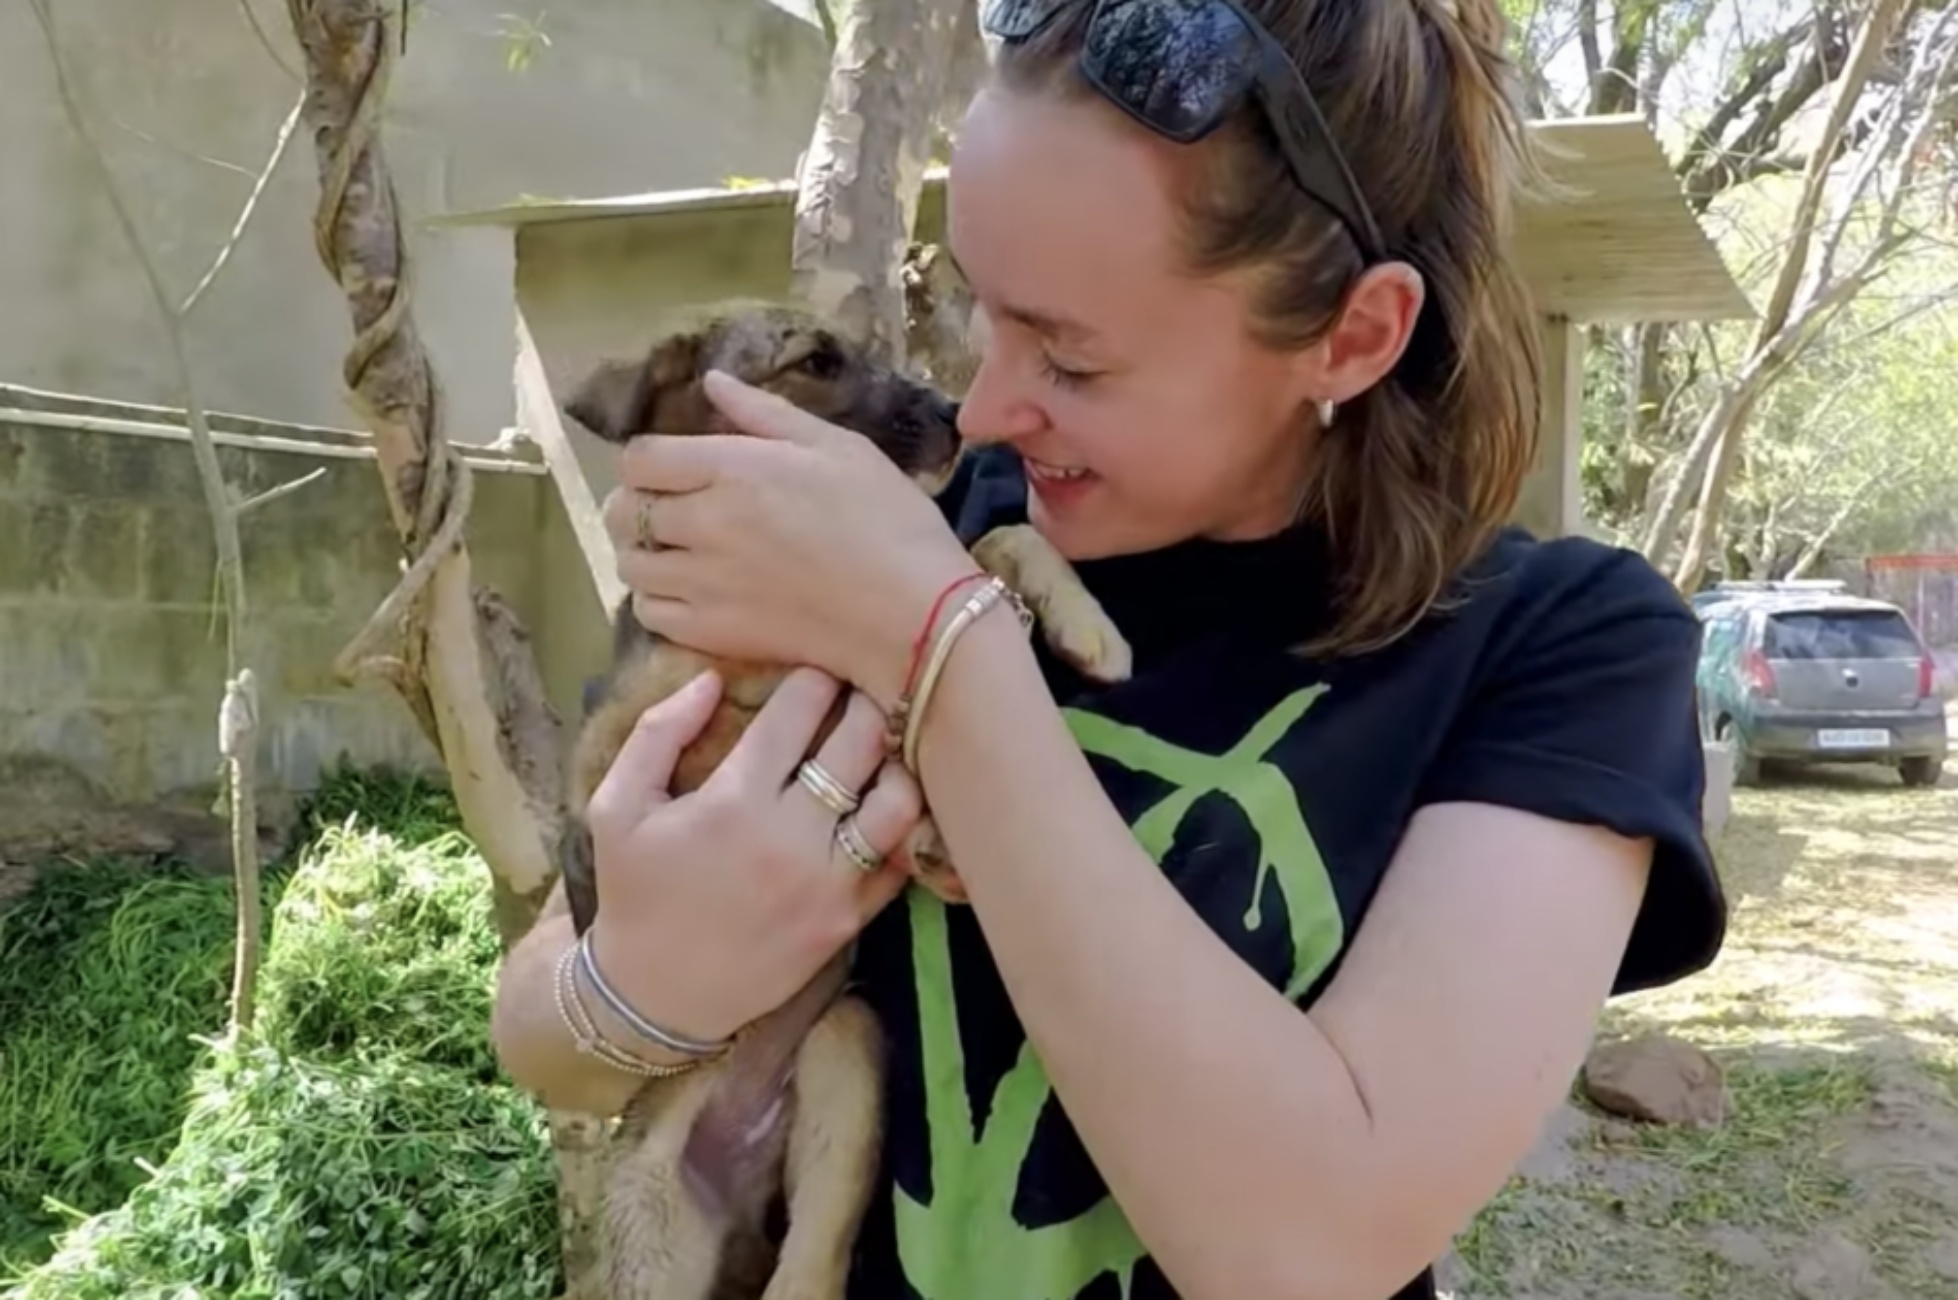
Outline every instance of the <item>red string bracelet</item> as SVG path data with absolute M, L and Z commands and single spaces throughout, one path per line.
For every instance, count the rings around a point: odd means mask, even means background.
M 901 747 L 909 707 L 932 631 L 937 627 L 946 602 L 961 588 L 975 581 L 983 581 L 988 575 L 981 570 L 960 576 L 947 583 L 935 599 L 913 642 L 900 696 L 888 720 L 886 732 L 886 747 L 889 752 L 897 753 Z

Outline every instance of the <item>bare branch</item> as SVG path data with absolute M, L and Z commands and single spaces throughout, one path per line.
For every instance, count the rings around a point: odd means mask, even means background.
M 242 239 L 256 211 L 260 199 L 284 156 L 304 106 L 303 90 L 281 125 L 271 152 L 255 181 L 229 235 L 200 281 L 177 308 L 178 316 L 188 316 L 202 296 L 217 279 Z
M 251 1029 L 255 1006 L 254 992 L 262 940 L 261 887 L 255 783 L 258 707 L 254 673 L 243 662 L 242 642 L 248 625 L 248 603 L 238 525 L 239 509 L 225 480 L 188 351 L 182 316 L 197 294 L 181 309 L 173 308 L 161 275 L 140 233 L 109 162 L 90 129 L 69 76 L 47 0 L 30 0 L 53 70 L 56 89 L 65 114 L 91 162 L 121 230 L 144 275 L 168 338 L 184 400 L 192 450 L 214 536 L 225 625 L 227 688 L 220 707 L 218 741 L 224 805 L 230 824 L 236 890 L 237 930 L 229 1027 L 233 1034 Z M 260 498 L 260 502 L 300 486 L 290 484 Z M 221 269 L 224 253 L 203 284 L 207 285 Z M 252 202 L 236 224 L 241 235 Z M 263 178 L 253 192 L 253 202 L 263 185 Z
M 295 479 L 238 502 L 233 509 L 234 516 L 241 517 L 247 513 L 298 491 L 325 477 L 326 469 L 321 467 Z
M 239 0 L 239 7 L 246 22 L 272 61 L 294 81 L 303 85 L 305 79 L 302 73 L 287 63 L 256 14 L 251 0 Z
M 248 167 L 198 152 L 140 129 L 116 117 L 112 117 L 108 120 L 115 127 L 133 137 L 155 147 L 208 166 L 235 173 L 248 179 L 255 178 L 255 173 Z
M 180 320 L 154 261 L 139 231 L 114 174 L 83 113 L 62 56 L 48 0 L 28 0 L 45 42 L 53 72 L 56 90 L 69 124 L 80 140 L 121 231 L 142 272 L 166 332 L 179 384 L 183 391 L 193 452 L 215 536 L 220 583 L 228 610 L 226 643 L 229 671 L 234 675 L 239 667 L 239 626 L 247 617 L 238 535 L 206 414 L 201 403 Z

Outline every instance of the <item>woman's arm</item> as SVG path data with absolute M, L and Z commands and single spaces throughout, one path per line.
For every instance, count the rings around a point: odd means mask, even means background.
M 1009 618 L 988 614 L 959 640 L 929 707 L 919 759 L 927 796 L 1029 1035 L 1093 1159 L 1136 1230 L 1174 1285 L 1192 1298 L 1280 1295 L 1308 1300 L 1378 1300 L 1412 1279 L 1501 1185 L 1578 1068 L 1642 900 L 1649 844 L 1488 805 L 1433 806 L 1417 816 L 1340 973 L 1310 1014 L 1303 1014 L 1238 958 L 1181 900 L 1114 810 L 1054 705 L 1025 639 Z

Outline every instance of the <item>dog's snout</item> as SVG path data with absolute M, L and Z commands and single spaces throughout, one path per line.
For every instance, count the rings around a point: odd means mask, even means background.
M 931 414 L 933 419 L 950 427 L 956 428 L 961 405 L 959 401 L 944 395 L 933 393 L 931 400 Z

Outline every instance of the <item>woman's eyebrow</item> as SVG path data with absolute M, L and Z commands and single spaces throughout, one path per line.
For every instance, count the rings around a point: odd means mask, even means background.
M 990 310 L 996 315 L 1005 315 L 1050 340 L 1084 343 L 1094 340 L 1096 332 L 1087 325 L 1055 313 L 1012 303 L 1003 303 Z M 941 246 L 944 255 L 961 280 L 969 287 L 972 282 L 951 248 Z

